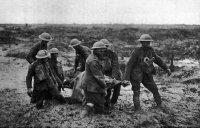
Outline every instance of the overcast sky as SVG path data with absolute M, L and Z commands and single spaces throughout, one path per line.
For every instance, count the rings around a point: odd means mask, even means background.
M 146 24 L 200 24 L 200 0 L 0 0 L 0 23 L 78 23 L 82 24 L 99 23 L 123 23 Z

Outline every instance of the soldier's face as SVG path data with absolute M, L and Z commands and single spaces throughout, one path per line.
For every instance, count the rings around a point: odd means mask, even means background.
M 80 45 L 79 45 L 72 47 L 76 50 L 78 50 L 80 47 Z
M 49 41 L 42 40 L 42 42 L 47 44 Z
M 48 60 L 48 58 L 42 58 L 41 61 L 42 63 L 46 63 Z
M 102 49 L 104 48 L 100 49 L 95 49 L 95 54 L 99 59 L 103 59 L 104 58 L 104 54 L 106 49 Z
M 142 47 L 149 47 L 150 45 L 150 41 L 141 41 Z
M 57 53 L 52 53 L 51 56 L 52 59 L 57 59 L 58 55 Z

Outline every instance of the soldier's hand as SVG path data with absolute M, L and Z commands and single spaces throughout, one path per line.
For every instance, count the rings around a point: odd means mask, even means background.
M 30 87 L 27 91 L 28 96 L 31 97 L 32 97 L 33 92 L 31 88 Z
M 171 74 L 171 70 L 169 69 L 167 69 L 167 73 L 169 77 Z
M 125 87 L 131 84 L 130 83 L 130 82 L 126 80 L 123 80 L 122 83 L 121 83 L 123 87 Z
M 64 85 L 62 83 L 61 87 L 62 91 L 66 91 L 64 89 Z

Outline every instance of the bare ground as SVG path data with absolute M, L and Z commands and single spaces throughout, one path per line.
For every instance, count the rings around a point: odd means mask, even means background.
M 142 113 L 135 114 L 133 110 L 132 95 L 131 87 L 122 88 L 120 97 L 116 106 L 111 115 L 96 115 L 92 114 L 88 117 L 81 119 L 79 115 L 81 111 L 81 104 L 63 104 L 61 105 L 55 101 L 47 102 L 44 109 L 39 110 L 35 109 L 34 105 L 29 103 L 30 100 L 26 93 L 25 78 L 29 64 L 25 60 L 9 57 L 4 57 L 5 51 L 0 50 L 0 54 L 0 118 L 0 127 L 38 127 L 76 127 L 100 127 L 104 128 L 111 127 L 117 128 L 118 127 L 128 128 L 137 127 L 153 127 L 151 128 L 160 127 L 200 127 L 199 104 L 199 99 L 200 91 L 198 83 L 192 84 L 189 82 L 183 82 L 184 78 L 182 78 L 185 74 L 190 73 L 190 70 L 194 70 L 186 78 L 199 77 L 199 67 L 195 60 L 190 63 L 181 61 L 181 62 L 176 63 L 184 65 L 182 69 L 174 73 L 169 77 L 166 75 L 155 76 L 155 80 L 158 85 L 161 96 L 167 108 L 166 111 L 164 111 L 155 107 L 155 103 L 152 95 L 149 91 L 142 87 L 141 96 L 140 98 L 143 111 Z M 71 90 L 67 89 L 61 93 L 68 98 L 71 94 Z

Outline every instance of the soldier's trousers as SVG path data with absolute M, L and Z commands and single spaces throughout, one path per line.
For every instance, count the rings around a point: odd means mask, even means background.
M 34 95 L 35 93 L 36 103 L 36 107 L 40 108 L 41 107 L 43 106 L 43 103 L 45 99 L 51 99 L 52 97 L 62 103 L 65 103 L 66 102 L 65 98 L 61 95 L 57 88 L 50 88 L 52 89 L 42 90 L 35 90 Z
M 108 107 L 109 105 L 109 103 L 111 103 L 115 104 L 117 101 L 120 94 L 121 86 L 122 85 L 117 85 L 119 86 L 115 86 L 115 87 L 107 90 L 107 94 L 105 98 L 106 100 L 105 106 Z M 118 76 L 116 78 L 117 80 L 121 80 L 122 74 L 121 69 L 118 73 Z M 105 75 L 110 76 L 111 78 L 112 74 L 112 71 L 104 71 Z M 112 89 L 113 89 L 113 94 L 112 94 Z M 111 93 L 112 95 L 112 98 L 111 95 Z M 110 96 L 111 98 L 110 100 Z
M 91 103 L 94 104 L 95 113 L 97 114 L 101 114 L 104 110 L 105 96 L 105 94 L 103 93 L 96 93 L 85 91 L 85 95 L 86 101 L 87 103 Z
M 112 98 L 110 99 L 112 91 L 112 89 L 108 89 L 107 91 L 107 94 L 105 98 L 107 103 L 108 102 L 115 104 L 117 101 L 120 94 L 121 86 L 122 85 L 117 85 L 119 86 L 115 86 L 113 89 L 113 91 Z
M 48 90 L 50 95 L 55 99 L 62 103 L 65 103 L 66 102 L 65 98 L 61 95 L 59 90 L 57 89 L 59 88 L 54 87 L 52 88 L 51 88 Z
M 153 75 L 151 74 L 145 74 L 144 72 L 143 76 L 142 83 L 147 89 L 153 93 L 153 96 L 155 101 L 158 106 L 161 105 L 161 97 L 158 91 L 157 85 L 155 83 L 153 79 Z M 134 92 L 140 92 L 140 82 L 133 80 L 130 81 L 132 85 L 132 89 Z M 135 97 L 139 97 L 139 94 L 141 93 L 135 93 L 134 96 Z
M 36 107 L 38 108 L 42 108 L 43 107 L 43 103 L 46 98 L 47 100 L 47 96 L 50 94 L 48 94 L 48 90 L 34 90 L 35 97 L 36 101 Z

